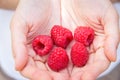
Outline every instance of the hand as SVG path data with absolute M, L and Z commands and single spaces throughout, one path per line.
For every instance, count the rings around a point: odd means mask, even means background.
M 55 1 L 55 4 L 49 0 L 20 0 L 20 2 L 17 8 L 14 16 L 11 23 L 12 42 L 13 53 L 15 60 L 15 65 L 17 70 L 24 76 L 30 79 L 31 80 L 67 80 L 68 76 L 69 76 L 68 73 L 67 69 L 65 69 L 59 72 L 55 72 L 51 70 L 46 66 L 46 62 L 45 61 L 46 57 L 41 57 L 37 56 L 33 50 L 31 45 L 31 41 L 32 41 L 34 37 L 40 34 L 49 34 L 49 31 L 54 24 L 60 24 L 60 13 L 58 9 L 60 9 L 59 6 L 60 5 L 59 2 Z M 57 6 L 57 10 L 56 10 L 55 6 L 56 8 Z M 54 5 L 55 7 L 53 7 Z
M 73 25 L 73 27 L 71 27 L 71 29 L 75 28 L 74 26 L 91 26 L 91 28 L 93 28 L 95 32 L 95 38 L 93 42 L 90 47 L 90 56 L 88 62 L 85 66 L 81 68 L 75 67 L 73 67 L 71 75 L 71 80 L 95 80 L 98 76 L 99 75 L 109 67 L 111 61 L 115 61 L 116 59 L 116 52 L 119 41 L 118 21 L 118 17 L 117 13 L 113 7 L 111 2 L 108 0 L 75 0 L 71 0 L 71 2 L 65 1 L 63 1 L 64 5 L 66 8 L 66 13 L 68 13 L 71 18 L 72 19 L 68 19 L 74 21 L 71 26 Z M 67 24 L 70 23 L 69 21 Z M 65 25 L 65 23 L 62 24 Z M 64 21 L 64 18 L 63 19 Z
M 66 27 L 72 30 L 73 32 L 77 25 L 78 26 L 91 26 L 95 31 L 95 39 L 93 43 L 90 48 L 90 54 L 91 52 L 90 58 L 86 66 L 82 68 L 72 67 L 71 63 L 68 68 L 71 73 L 71 80 L 81 79 L 86 80 L 91 80 L 95 79 L 98 75 L 108 68 L 109 64 L 110 64 L 110 60 L 114 62 L 116 54 L 116 50 L 118 43 L 118 36 L 119 38 L 118 31 L 118 22 L 117 15 L 110 2 L 104 1 L 97 1 L 95 2 L 91 0 L 90 3 L 86 0 L 81 1 L 77 2 L 78 0 L 74 1 L 76 2 L 72 2 L 72 7 L 71 5 L 71 1 L 61 1 L 62 7 L 62 13 L 60 17 L 60 15 L 59 8 L 56 10 L 50 11 L 52 10 L 47 8 L 48 4 L 42 8 L 44 10 L 40 11 L 41 7 L 36 7 L 32 6 L 34 5 L 33 3 L 29 4 L 23 4 L 27 2 L 21 2 L 21 3 L 17 9 L 16 13 L 13 19 L 11 27 L 12 36 L 13 44 L 13 52 L 15 57 L 16 65 L 16 69 L 20 70 L 23 75 L 23 76 L 27 77 L 31 79 L 40 80 L 38 79 L 49 80 L 53 79 L 56 80 L 60 79 L 64 80 L 64 78 L 69 79 L 68 72 L 66 69 L 59 73 L 54 72 L 48 69 L 44 63 L 43 64 L 44 59 L 35 55 L 34 50 L 33 52 L 30 43 L 31 41 L 36 35 L 41 34 L 48 34 L 49 30 L 50 30 L 52 25 L 57 24 L 61 24 Z M 45 13 L 46 15 L 39 18 L 40 14 L 44 14 Z M 69 54 L 70 49 L 68 48 L 67 50 Z M 47 15 L 45 11 L 49 11 Z M 52 17 L 48 16 L 52 13 Z M 56 4 L 55 7 L 57 6 L 58 7 L 60 6 Z M 99 7 L 97 8 L 93 6 L 97 6 Z M 103 14 L 101 14 L 101 11 L 103 11 Z M 111 27 L 109 29 L 108 25 L 109 26 Z M 89 3 L 89 7 L 88 5 L 87 3 Z M 18 44 L 19 42 L 19 46 L 18 48 Z M 98 6 L 100 5 L 102 5 L 103 6 Z M 107 15 L 104 14 L 107 13 Z M 25 21 L 22 20 L 26 19 L 25 20 Z M 103 67 L 100 66 L 103 65 Z M 98 4 L 93 4 L 96 3 Z M 112 26 L 114 25 L 115 27 Z M 110 31 L 113 30 L 115 31 Z

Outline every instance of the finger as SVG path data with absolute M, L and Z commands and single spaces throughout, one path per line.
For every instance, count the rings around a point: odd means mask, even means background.
M 26 33 L 27 31 L 26 26 L 23 21 L 24 20 L 19 20 L 19 19 L 14 17 L 14 20 L 12 20 L 11 27 L 11 31 L 12 41 L 12 45 L 13 55 L 15 59 L 15 64 L 16 70 L 20 70 L 23 69 L 23 68 L 27 62 L 28 58 L 26 44 Z
M 88 67 L 85 68 L 84 72 L 82 73 L 82 75 L 81 75 L 81 80 L 96 80 L 99 75 L 109 67 L 110 63 L 109 60 L 106 57 L 104 53 L 104 48 L 101 48 L 100 49 L 96 51 L 96 54 L 94 56 L 95 57 L 94 60 L 93 64 L 88 65 Z M 96 57 L 95 56 L 96 56 Z M 101 66 L 102 65 L 102 66 Z
M 40 61 L 37 61 L 35 62 L 37 67 L 41 70 L 46 70 L 47 72 L 47 69 L 44 63 Z
M 52 80 L 52 79 L 47 70 L 46 69 L 44 64 L 37 61 L 38 62 L 33 62 L 35 61 L 31 58 L 29 58 L 29 62 L 28 63 L 25 67 L 21 72 L 21 74 L 25 77 L 29 78 L 31 80 Z
M 105 42 L 104 46 L 105 48 L 105 53 L 107 57 L 110 61 L 115 61 L 116 59 L 116 53 L 119 41 L 119 22 L 117 13 L 113 8 L 112 6 L 107 12 L 104 19 L 105 24 L 104 22 L 105 29 L 104 27 L 105 31 L 105 37 L 106 35 Z

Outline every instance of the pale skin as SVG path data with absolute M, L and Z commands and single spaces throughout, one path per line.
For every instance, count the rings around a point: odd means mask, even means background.
M 65 0 L 61 0 L 61 2 L 58 0 L 51 1 L 49 0 L 21 0 L 12 19 L 11 25 L 12 41 L 13 54 L 15 59 L 16 70 L 18 70 L 23 76 L 28 78 L 31 80 L 94 80 L 104 71 L 108 68 L 111 62 L 116 60 L 116 52 L 119 41 L 118 21 L 118 17 L 117 13 L 109 0 L 68 0 L 70 1 Z M 49 35 L 50 30 L 54 24 L 65 26 L 63 27 L 69 28 L 73 33 L 77 26 L 89 26 L 94 29 L 95 33 L 95 38 L 89 49 L 90 55 L 88 62 L 85 66 L 81 68 L 73 66 L 72 67 L 71 60 L 67 68 L 59 72 L 55 72 L 50 69 L 47 65 L 46 61 L 45 61 L 47 56 L 43 57 L 40 57 L 36 55 L 32 48 L 31 43 L 34 37 L 40 34 L 45 34 Z M 72 46 L 72 42 L 66 50 L 67 50 L 69 56 L 70 58 L 70 47 Z

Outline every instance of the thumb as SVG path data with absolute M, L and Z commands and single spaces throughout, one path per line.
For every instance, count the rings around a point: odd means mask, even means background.
M 12 42 L 12 46 L 13 54 L 15 61 L 15 66 L 16 70 L 22 70 L 26 64 L 28 59 L 28 53 L 26 45 L 26 36 L 27 32 L 26 34 L 27 30 L 26 28 L 27 28 L 25 24 L 22 19 L 19 18 L 14 16 L 12 21 L 11 24 L 11 30 Z
M 119 18 L 116 11 L 114 11 L 116 10 L 112 8 L 114 7 L 111 7 L 106 14 L 105 19 L 104 17 L 105 22 L 104 20 L 105 24 L 104 23 L 105 29 L 104 27 L 105 31 L 105 37 L 106 35 L 105 42 L 104 46 L 105 48 L 105 54 L 110 61 L 115 61 L 116 59 L 117 48 L 119 43 L 119 19 L 117 18 Z

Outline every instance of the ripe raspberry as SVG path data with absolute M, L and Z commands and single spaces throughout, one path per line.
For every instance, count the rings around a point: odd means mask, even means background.
M 89 57 L 89 56 L 88 52 L 86 48 L 82 43 L 77 42 L 72 46 L 71 55 L 71 59 L 74 65 L 80 67 L 84 66 L 87 62 Z
M 49 53 L 50 51 L 53 47 L 53 42 L 50 36 L 44 35 L 40 35 L 38 36 L 33 40 L 32 44 L 33 48 L 36 53 L 37 54 L 41 56 L 43 56 Z
M 74 33 L 74 39 L 79 42 L 83 43 L 85 46 L 89 46 L 92 42 L 94 38 L 94 30 L 92 28 L 88 27 L 83 27 L 81 26 L 77 28 L 76 29 Z
M 48 65 L 51 69 L 55 71 L 59 71 L 67 67 L 69 61 L 68 56 L 66 52 L 63 48 L 59 47 L 58 47 L 53 50 L 48 58 L 48 62 L 47 60 Z
M 67 46 L 72 40 L 73 39 L 72 32 L 66 28 L 62 28 L 64 27 L 58 25 L 54 25 L 52 29 L 51 30 L 51 36 L 55 44 L 60 47 L 64 48 L 68 47 Z

